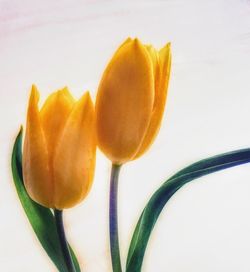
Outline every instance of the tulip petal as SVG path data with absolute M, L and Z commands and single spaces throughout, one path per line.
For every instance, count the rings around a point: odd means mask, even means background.
M 170 43 L 169 43 L 159 51 L 159 77 L 157 85 L 156 83 L 155 95 L 154 106 L 150 124 L 148 128 L 147 132 L 141 146 L 139 150 L 134 158 L 135 159 L 139 157 L 146 152 L 153 142 L 159 130 L 164 111 L 166 100 L 168 85 L 170 75 L 171 61 L 171 50 Z
M 26 134 L 24 143 L 23 158 L 23 167 L 24 183 L 27 191 L 32 199 L 41 204 L 47 207 L 52 207 L 53 183 L 52 185 L 49 166 L 48 157 L 48 152 L 46 142 L 41 123 L 39 113 L 38 106 L 39 94 L 35 86 L 32 86 L 32 89 L 29 102 L 27 117 Z
M 74 104 L 74 100 L 67 88 L 63 89 L 53 93 L 48 97 L 43 106 L 40 113 L 42 125 L 47 143 L 50 159 L 51 161 L 53 158 L 54 152 L 59 138 L 65 125 L 67 119 L 72 109 Z
M 125 40 L 124 41 L 118 48 L 115 52 L 113 56 L 113 59 L 116 55 L 117 54 L 119 53 L 121 48 L 127 44 L 131 43 L 132 42 L 134 41 L 129 37 Z
M 86 196 L 90 189 L 92 184 L 94 174 L 96 145 L 95 128 L 95 120 L 94 107 L 89 94 L 87 92 L 75 105 L 69 117 L 59 140 L 54 159 L 53 167 L 54 173 L 55 194 L 54 202 L 57 209 L 62 209 L 71 207 L 78 203 Z
M 146 132 L 150 119 L 153 107 L 154 97 L 154 80 L 152 63 L 147 51 L 136 38 L 135 40 L 125 42 L 118 50 L 107 67 L 104 73 L 99 87 L 96 104 L 97 126 L 98 143 L 103 152 L 111 159 L 113 163 L 121 164 L 131 159 L 136 153 Z
M 117 50 L 116 53 L 118 53 L 121 48 L 125 45 L 132 42 L 133 41 L 129 36 L 120 46 Z
M 158 51 L 151 45 L 145 45 L 145 49 L 146 48 L 152 62 L 153 67 L 154 71 L 154 74 L 155 82 L 158 82 L 159 68 L 159 60 Z

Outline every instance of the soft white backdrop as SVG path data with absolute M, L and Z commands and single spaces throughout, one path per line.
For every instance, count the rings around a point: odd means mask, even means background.
M 88 0 L 76 1 L 64 0 L 60 1 L 0 0 L 0 193 L 0 270 L 9 272 L 24 271 L 56 271 L 39 244 L 23 212 L 13 185 L 10 169 L 10 160 L 12 145 L 20 124 L 25 122 L 26 107 L 31 83 L 37 84 L 43 101 L 50 92 L 67 85 L 76 98 L 88 88 L 94 98 L 102 71 L 116 48 L 127 36 L 138 37 L 145 43 L 151 43 L 160 49 L 167 41 L 172 41 L 173 59 L 172 74 L 166 110 L 161 131 L 155 143 L 145 156 L 124 166 L 121 172 L 119 199 L 120 240 L 123 260 L 125 258 L 132 232 L 139 215 L 150 196 L 164 180 L 180 168 L 197 160 L 219 153 L 250 146 L 250 0 L 224 0 L 108 1 Z M 179 191 L 169 202 L 156 225 L 147 250 L 143 267 L 144 272 L 186 271 L 199 272 L 250 272 L 250 164 L 214 174 L 191 183 Z M 69 240 L 80 260 L 83 271 L 90 272 L 111 271 L 108 238 L 108 190 L 110 162 L 98 151 L 95 181 L 91 192 L 83 203 L 65 212 L 66 229 Z

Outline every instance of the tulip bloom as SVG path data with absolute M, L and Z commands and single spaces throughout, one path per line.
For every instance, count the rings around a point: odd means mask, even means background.
M 40 111 L 38 107 L 39 94 L 35 86 L 33 86 L 30 97 L 27 115 L 26 133 L 24 142 L 23 155 L 23 166 L 24 184 L 31 198 L 43 206 L 60 210 L 71 207 L 81 201 L 87 194 L 91 188 L 94 173 L 95 163 L 96 142 L 95 137 L 95 120 L 94 107 L 90 97 L 89 93 L 84 94 L 79 101 L 75 101 L 66 88 L 51 94 L 47 99 Z
M 97 136 L 98 144 L 100 148 L 114 164 L 120 165 L 128 161 L 133 160 L 139 157 L 149 148 L 157 134 L 160 126 L 164 110 L 169 79 L 171 63 L 171 53 L 170 44 L 168 44 L 159 51 L 150 45 L 142 45 L 138 39 L 133 40 L 129 38 L 122 44 L 114 55 L 107 67 L 103 75 L 99 86 L 96 103 L 96 116 Z
M 117 198 L 119 173 L 121 165 L 139 157 L 149 148 L 158 132 L 164 111 L 171 64 L 171 57 L 170 44 L 168 44 L 159 51 L 149 45 L 142 45 L 138 39 L 133 40 L 129 38 L 120 46 L 114 55 L 103 74 L 98 90 L 96 102 L 96 117 L 97 139 L 100 148 L 112 162 L 112 167 L 110 183 L 109 219 L 110 245 L 112 265 L 113 271 L 120 272 L 122 271 L 119 246 Z

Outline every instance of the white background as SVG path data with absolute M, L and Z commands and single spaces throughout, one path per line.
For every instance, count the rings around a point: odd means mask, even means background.
M 35 83 L 40 90 L 42 103 L 50 92 L 67 85 L 77 99 L 88 88 L 94 98 L 102 72 L 115 50 L 126 37 L 139 37 L 143 43 L 151 43 L 159 49 L 168 41 L 172 42 L 173 60 L 172 73 L 166 110 L 161 131 L 150 151 L 145 156 L 124 166 L 121 172 L 119 199 L 120 238 L 122 255 L 124 263 L 133 229 L 140 214 L 151 194 L 175 171 L 197 160 L 223 152 L 250 146 L 250 0 L 224 0 L 108 1 L 76 1 L 64 0 L 60 1 L 0 0 L 0 7 L 0 218 L 0 270 L 8 272 L 25 271 L 56 271 L 37 240 L 27 220 L 17 197 L 11 176 L 10 165 L 11 149 L 20 124 L 25 122 L 26 108 L 31 84 Z M 250 165 L 245 165 L 202 178 L 186 186 L 172 198 L 161 215 L 150 239 L 143 266 L 143 272 L 250 272 Z M 79 258 L 83 271 L 90 272 L 111 271 L 108 238 L 108 194 L 110 162 L 98 151 L 96 173 L 93 188 L 86 200 L 75 208 L 65 211 L 66 230 L 70 241 Z

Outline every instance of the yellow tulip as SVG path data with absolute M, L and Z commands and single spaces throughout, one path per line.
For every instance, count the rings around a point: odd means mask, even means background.
M 154 140 L 159 130 L 165 106 L 168 85 L 171 65 L 171 49 L 169 43 L 158 52 L 152 45 L 142 45 L 138 39 L 133 40 L 129 38 L 120 46 L 108 65 L 102 77 L 98 90 L 96 105 L 96 114 L 97 140 L 100 148 L 114 164 L 121 164 L 139 157 L 148 149 Z
M 33 86 L 30 97 L 28 108 L 26 130 L 23 152 L 23 167 L 24 183 L 28 193 L 33 200 L 44 206 L 61 210 L 65 208 L 69 208 L 80 202 L 88 193 L 92 184 L 94 174 L 96 146 L 95 131 L 95 118 L 94 107 L 91 99 L 89 93 L 85 93 L 80 100 L 75 101 L 66 88 L 53 93 L 48 97 L 40 111 L 38 107 L 39 94 L 35 86 Z

